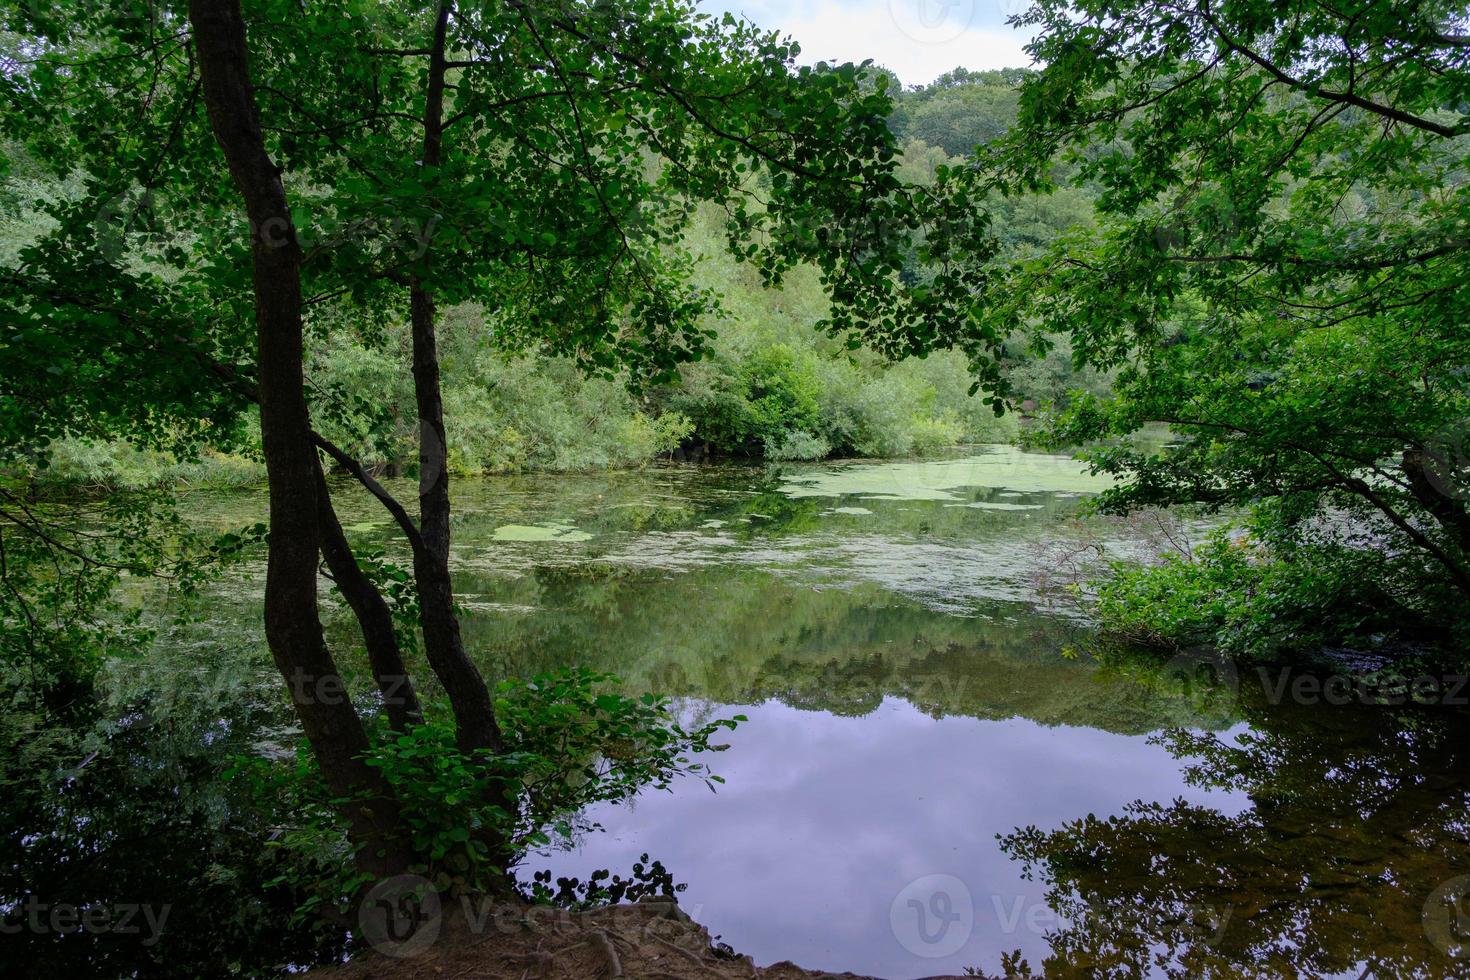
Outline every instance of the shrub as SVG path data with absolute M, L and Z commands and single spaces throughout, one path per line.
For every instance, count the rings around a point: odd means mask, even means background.
M 933 452 L 955 446 L 964 440 L 965 432 L 963 424 L 957 419 L 951 416 L 941 417 L 920 417 L 913 418 L 910 428 L 913 452 L 920 453 Z
M 830 454 L 831 446 L 824 438 L 804 431 L 797 430 L 784 433 L 773 443 L 767 445 L 765 456 L 773 460 L 815 460 L 823 458 Z
M 45 465 L 28 475 L 43 484 L 64 484 L 111 491 L 134 491 L 174 485 L 193 487 L 228 487 L 254 485 L 265 479 L 263 463 L 243 455 L 207 449 L 195 458 L 180 459 L 166 451 L 139 447 L 123 440 L 97 440 L 65 438 L 51 442 L 47 449 Z
M 770 455 L 772 448 L 782 445 L 790 433 L 819 433 L 823 414 L 820 400 L 823 389 L 815 357 L 808 352 L 799 353 L 783 343 L 757 349 L 738 363 L 724 356 L 685 369 L 680 388 L 670 398 L 670 407 L 691 419 L 697 437 L 721 452 L 736 455 Z
M 694 422 L 680 412 L 669 412 L 655 418 L 636 411 L 632 416 L 622 422 L 618 441 L 622 455 L 630 462 L 637 462 L 653 457 L 673 453 L 694 431 Z
M 1414 567 L 1412 555 L 1392 554 L 1372 545 L 1349 547 L 1319 537 L 1309 529 L 1282 526 L 1264 506 L 1250 515 L 1244 529 L 1222 528 L 1189 555 L 1169 553 L 1154 563 L 1114 562 L 1096 583 L 1096 617 L 1104 633 L 1130 642 L 1173 649 L 1205 644 L 1233 656 L 1251 659 L 1311 656 L 1332 645 L 1371 647 L 1383 636 L 1416 637 L 1429 644 L 1450 642 L 1442 630 L 1446 610 L 1454 607 L 1450 596 L 1428 594 L 1416 584 L 1424 572 Z
M 685 366 L 681 372 L 679 384 L 669 395 L 670 408 L 692 420 L 694 438 L 722 452 L 736 454 L 751 452 L 750 437 L 753 426 L 743 380 L 733 362 L 724 357 L 717 356 L 705 362 Z
M 797 431 L 813 432 L 820 424 L 820 383 L 810 354 L 799 355 L 786 345 L 778 344 L 755 351 L 742 366 L 743 394 L 749 406 L 750 429 L 748 437 L 766 447 L 780 442 L 786 433 Z

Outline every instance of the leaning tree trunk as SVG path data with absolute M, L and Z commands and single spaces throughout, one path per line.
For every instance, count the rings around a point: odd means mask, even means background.
M 462 751 L 501 750 L 502 741 L 489 691 L 481 674 L 467 656 L 453 607 L 453 592 L 449 564 L 450 536 L 450 497 L 443 406 L 437 346 L 435 302 L 421 275 L 412 281 L 410 296 L 414 380 L 420 430 L 420 529 L 423 547 L 415 553 L 415 570 L 426 656 L 448 695 L 455 716 L 458 744 Z M 445 0 L 438 7 L 430 55 L 424 117 L 423 167 L 431 174 L 441 161 L 446 64 L 444 51 L 450 4 Z
M 322 468 L 317 465 L 317 491 L 322 554 L 337 588 L 353 612 L 359 624 L 370 665 L 381 694 L 390 725 L 395 731 L 406 732 L 411 725 L 423 722 L 423 711 L 405 664 L 389 607 L 377 587 L 362 570 L 352 550 L 331 502 L 329 489 Z
M 400 733 L 423 720 L 422 709 L 405 666 L 390 610 L 379 589 L 363 572 L 354 555 L 334 509 L 324 472 L 319 461 L 316 468 L 318 509 L 322 555 L 338 588 L 358 620 L 375 679 L 382 694 L 391 726 Z M 314 445 L 330 454 L 381 500 L 387 498 L 386 491 L 369 478 L 360 464 L 317 433 L 313 432 Z M 206 366 L 230 391 L 259 406 L 259 387 L 243 385 L 233 368 L 205 357 Z M 414 547 L 418 547 L 417 529 L 402 509 L 394 504 L 393 513 L 408 534 Z
M 363 761 L 369 745 L 363 725 L 346 693 L 323 635 L 317 608 L 317 557 L 320 538 L 317 463 L 304 391 L 301 280 L 301 255 L 279 171 L 267 154 L 249 73 L 245 28 L 239 0 L 188 0 L 208 117 L 249 215 L 257 331 L 260 426 L 269 482 L 270 542 L 265 599 L 265 632 L 275 663 L 287 682 L 293 705 L 332 796 L 356 801 L 343 808 L 364 871 L 390 875 L 408 866 L 408 855 L 398 836 L 398 812 L 383 778 Z

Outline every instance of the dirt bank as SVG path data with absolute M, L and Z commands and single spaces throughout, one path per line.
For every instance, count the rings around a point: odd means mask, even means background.
M 799 980 L 825 979 L 872 980 L 849 973 L 836 974 L 807 970 L 785 962 L 762 968 L 711 939 L 709 933 L 670 902 L 648 901 L 579 913 L 517 904 L 455 910 L 428 924 L 404 944 L 384 943 L 379 947 L 400 955 L 370 951 L 341 966 L 312 971 L 312 980 L 430 980 L 593 980 L 597 978 L 640 978 Z

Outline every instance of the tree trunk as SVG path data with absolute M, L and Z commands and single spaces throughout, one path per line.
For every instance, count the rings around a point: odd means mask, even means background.
M 321 551 L 338 590 L 354 613 L 361 630 L 369 660 L 390 724 L 394 730 L 401 732 L 423 721 L 423 711 L 405 665 L 389 608 L 375 584 L 364 574 L 353 553 L 332 505 L 324 473 L 318 464 L 317 471 L 318 508 L 321 531 Z
M 380 774 L 363 762 L 370 744 L 324 640 L 317 608 L 317 557 L 320 539 L 317 463 L 304 391 L 300 252 L 280 174 L 266 151 L 249 71 L 245 27 L 238 0 L 188 0 L 209 120 L 250 218 L 257 333 L 261 435 L 269 482 L 270 542 L 265 599 L 265 632 L 274 661 L 287 682 L 293 704 L 332 796 L 357 800 L 343 808 L 362 868 L 373 874 L 393 874 L 408 866 L 408 855 L 398 836 L 398 811 Z
M 453 592 L 449 564 L 450 534 L 450 505 L 447 455 L 436 331 L 436 306 L 420 275 L 413 280 L 410 292 L 414 382 L 420 432 L 420 530 L 424 546 L 414 559 L 426 656 L 447 692 L 456 720 L 458 746 L 467 753 L 482 749 L 499 751 L 503 744 L 489 691 L 481 674 L 467 656 L 453 608 Z M 425 106 L 422 163 L 430 179 L 441 158 L 445 80 L 445 43 L 450 3 L 442 0 L 437 11 L 430 57 Z
M 1430 478 L 1425 453 L 1421 450 L 1405 450 L 1402 455 L 1401 463 L 1414 497 L 1450 534 L 1461 552 L 1470 557 L 1470 512 L 1463 501 L 1441 491 Z

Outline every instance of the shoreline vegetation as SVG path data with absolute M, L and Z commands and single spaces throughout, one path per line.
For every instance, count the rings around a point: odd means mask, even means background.
M 1114 373 L 1079 361 L 1065 335 L 1009 340 L 1003 377 L 1012 390 L 1012 410 L 997 415 L 960 352 L 943 350 L 891 360 L 849 333 L 832 335 L 820 327 L 831 313 L 832 295 L 814 263 L 797 263 L 773 286 L 759 269 L 729 254 L 725 212 L 711 204 L 697 207 L 676 248 L 696 258 L 690 272 L 693 289 L 721 300 L 698 321 L 710 335 L 704 355 L 651 386 L 622 371 L 589 371 L 574 359 L 514 342 L 515 325 L 469 301 L 439 310 L 437 335 L 449 470 L 454 477 L 631 467 L 657 457 L 806 460 L 834 457 L 899 458 L 936 453 L 961 444 L 1014 442 L 1021 436 L 1020 414 L 1050 417 L 1081 395 L 1106 395 Z M 308 322 L 305 343 L 307 395 L 317 429 L 378 475 L 414 474 L 419 452 L 410 323 L 386 309 L 335 313 Z M 257 411 L 251 409 L 220 431 L 147 433 L 157 447 L 77 433 L 25 449 L 39 464 L 10 468 L 12 475 L 99 489 L 140 489 L 163 486 L 236 486 L 265 479 Z M 914 90 L 895 90 L 894 128 L 900 177 L 922 188 L 1015 122 L 1022 69 L 970 73 L 960 69 Z M 58 180 L 12 142 L 10 171 L 0 179 L 0 257 L 11 259 L 57 227 L 50 211 L 86 200 L 86 175 L 77 170 Z M 1046 198 L 998 202 L 990 220 L 1003 258 L 1021 259 L 1091 219 L 1093 190 L 1063 189 Z M 169 443 L 187 446 L 199 459 L 176 461 Z M 146 259 L 136 258 L 139 270 L 154 271 Z
M 634 936 L 611 922 L 641 896 L 674 897 L 674 875 L 645 854 L 629 878 L 516 878 L 529 856 L 597 829 L 595 814 L 676 782 L 723 783 L 704 760 L 769 700 L 835 723 L 910 691 L 916 731 L 944 720 L 927 682 L 1034 725 L 1080 720 L 1077 759 L 1133 757 L 1135 801 L 1096 796 L 1076 773 L 1035 825 L 992 835 L 1066 923 L 1029 949 L 1048 974 L 1237 972 L 1279 961 L 1283 973 L 1439 975 L 1450 948 L 1425 923 L 1470 896 L 1470 875 L 1444 881 L 1470 806 L 1462 683 L 1408 684 L 1428 698 L 1394 705 L 1408 673 L 1463 672 L 1470 636 L 1470 19 L 1462 4 L 1181 5 L 1153 0 L 1037 0 L 1013 16 L 1035 68 L 952 72 L 910 88 L 874 62 L 808 64 L 789 36 L 687 0 L 156 0 L 0 0 L 0 700 L 1 967 L 21 973 L 284 976 L 335 963 L 337 976 L 502 970 L 505 976 L 763 975 L 677 912 L 634 907 Z M 746 483 L 681 498 L 645 478 L 621 511 L 581 480 L 553 480 L 485 508 L 484 527 L 461 502 L 498 474 L 599 472 L 658 461 L 926 460 L 977 444 L 1007 447 L 970 468 L 1013 466 L 1004 484 L 921 463 L 875 463 L 838 474 L 733 473 Z M 379 964 L 365 913 L 413 937 L 432 903 L 468 897 L 575 910 L 576 932 L 549 950 L 533 929 L 504 942 L 520 961 L 487 968 L 470 941 L 414 966 Z M 1129 741 L 1088 721 L 1178 687 L 1241 725 L 1234 745 L 1161 712 Z M 169 943 L 14 924 L 29 909 L 122 911 L 172 907 Z M 844 827 L 893 857 L 915 814 L 958 839 L 969 801 L 930 804 L 932 780 L 881 802 L 910 811 Z M 993 800 L 1061 758 L 978 740 L 941 778 L 973 765 Z M 1339 706 L 1256 665 L 1384 675 Z M 888 899 L 948 926 L 952 860 Z M 188 490 L 223 490 L 240 490 L 255 523 L 208 525 Z M 834 739 L 827 769 L 880 767 L 886 744 Z M 641 689 L 595 663 L 617 639 L 649 673 Z M 178 702 L 123 684 L 139 664 L 180 682 Z M 1162 794 L 1214 788 L 1249 796 L 1236 814 Z M 712 690 L 676 675 L 724 671 L 743 654 L 751 682 Z M 1195 921 L 1215 906 L 1251 910 L 1226 937 Z M 1020 664 L 1059 713 L 1025 716 Z M 1081 460 L 1043 479 L 1018 445 Z M 939 752 L 894 752 L 888 776 L 963 744 L 951 727 Z M 1130 913 L 1113 931 L 1087 922 L 1094 896 Z M 211 657 L 239 669 L 234 688 L 204 682 Z M 1032 975 L 1025 960 L 992 947 L 1007 974 Z M 1149 690 L 1091 686 L 1110 671 Z M 1347 718 L 1363 742 L 1326 730 Z

